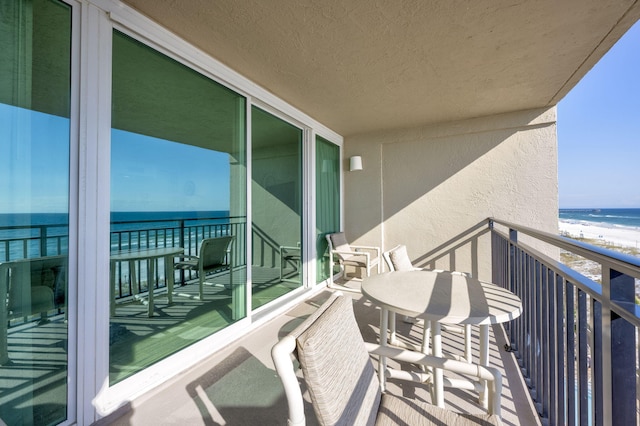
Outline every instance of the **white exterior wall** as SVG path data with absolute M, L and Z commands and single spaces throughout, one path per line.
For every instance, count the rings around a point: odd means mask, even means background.
M 551 108 L 531 110 L 426 127 L 354 136 L 345 139 L 345 160 L 344 229 L 352 243 L 379 245 L 384 251 L 398 244 L 406 244 L 415 266 L 428 266 L 467 271 L 482 279 L 491 279 L 490 242 L 487 226 L 479 226 L 490 216 L 556 234 L 558 225 L 558 200 L 556 110 Z M 353 155 L 363 156 L 364 170 L 355 172 L 348 172 L 348 158 Z

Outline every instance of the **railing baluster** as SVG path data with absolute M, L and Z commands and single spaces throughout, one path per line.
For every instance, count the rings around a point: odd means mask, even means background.
M 565 385 L 567 382 L 565 374 L 567 361 L 565 357 L 566 350 L 565 345 L 566 338 L 565 319 L 568 316 L 564 306 L 564 279 L 560 276 L 556 274 L 556 320 L 555 324 L 557 336 L 556 337 L 557 346 L 556 351 L 556 402 L 556 418 L 558 424 L 566 424 L 567 420 L 566 415 L 566 398 Z
M 557 424 L 557 406 L 558 402 L 557 397 L 557 368 L 556 363 L 557 345 L 556 322 L 556 310 L 555 289 L 556 283 L 555 278 L 555 274 L 551 269 L 547 269 L 547 278 L 548 284 L 547 288 L 548 310 L 548 325 L 547 327 L 549 352 L 548 361 L 548 396 L 549 400 L 548 409 L 548 417 L 551 424 Z
M 549 276 L 547 267 L 543 265 L 541 272 L 541 350 L 542 352 L 541 357 L 542 361 L 541 366 L 541 393 L 542 413 L 543 417 L 548 417 L 549 413 L 549 359 L 550 355 L 549 348 L 549 328 L 548 309 L 549 305 L 548 294 L 548 276 Z
M 593 354 L 591 366 L 591 370 L 593 375 L 592 380 L 592 389 L 591 393 L 592 397 L 593 417 L 595 425 L 604 425 L 603 412 L 603 360 L 602 355 L 604 349 L 602 331 L 603 333 L 603 319 L 602 304 L 594 299 L 592 299 L 593 321 L 592 331 L 593 337 Z
M 528 334 L 529 356 L 528 363 L 526 367 L 528 374 L 528 384 L 530 388 L 534 388 L 535 376 L 536 342 L 535 337 L 535 324 L 536 320 L 535 311 L 535 298 L 536 284 L 535 280 L 536 274 L 536 260 L 532 257 L 529 263 L 528 292 L 524 295 L 527 299 L 525 303 L 526 308 L 528 311 Z
M 589 392 L 589 381 L 588 366 L 590 362 L 588 358 L 588 325 L 587 302 L 587 295 L 583 290 L 578 290 L 578 386 L 580 425 L 587 425 L 589 420 L 588 414 L 590 410 L 588 394 Z
M 39 226 L 38 229 L 39 229 L 40 247 L 40 257 L 47 256 L 47 230 L 48 226 Z
M 637 372 L 635 359 L 637 350 L 635 327 L 615 312 L 611 312 L 610 323 L 611 347 L 610 357 L 611 365 L 603 366 L 603 371 L 606 371 L 606 380 L 610 379 L 611 391 L 611 401 L 615 401 L 615 408 L 612 414 L 612 425 L 631 425 L 637 421 L 636 394 L 637 389 L 636 376 Z M 623 306 L 628 310 L 635 310 L 635 281 L 633 277 L 611 269 L 609 274 L 611 300 Z
M 566 296 L 567 328 L 567 387 L 567 423 L 569 426 L 578 424 L 576 413 L 577 415 L 578 405 L 576 400 L 577 388 L 577 379 L 575 366 L 576 358 L 576 320 L 575 322 L 576 314 L 575 293 L 573 284 L 570 282 L 566 282 Z
M 542 338 L 541 331 L 542 327 L 541 323 L 542 319 L 542 298 L 541 294 L 542 282 L 542 266 L 539 261 L 536 261 L 535 294 L 535 304 L 534 308 L 535 320 L 535 354 L 536 352 L 534 367 L 535 378 L 534 385 L 536 399 L 536 405 L 541 416 L 543 412 L 542 404 L 543 392 L 542 369 Z
M 524 250 L 519 250 L 519 262 L 518 266 L 519 270 L 518 276 L 518 280 L 516 284 L 516 288 L 517 292 L 515 294 L 522 296 L 523 292 L 524 284 L 523 282 L 526 271 L 527 256 Z M 516 343 L 516 349 L 519 355 L 520 354 L 525 343 L 524 332 L 525 327 L 524 322 L 524 317 L 520 316 L 514 322 L 514 326 L 516 329 L 517 340 Z

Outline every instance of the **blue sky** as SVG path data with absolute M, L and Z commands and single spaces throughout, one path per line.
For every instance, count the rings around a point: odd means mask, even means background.
M 229 210 L 230 196 L 230 167 L 228 154 L 198 147 L 113 129 L 111 153 L 111 211 L 196 211 Z
M 229 154 L 122 131 L 114 130 L 112 139 L 111 206 L 113 211 L 183 211 L 228 210 L 230 199 L 230 175 Z M 0 103 L 0 141 L 6 141 L 0 144 L 0 213 L 68 213 L 69 174 L 69 119 L 11 106 Z
M 61 213 L 68 213 L 69 127 L 69 120 L 63 118 L 2 104 L 0 104 L 0 142 L 0 179 L 0 213 L 48 212 Z
M 636 23 L 558 105 L 558 145 L 559 203 L 561 208 L 640 208 L 640 23 Z

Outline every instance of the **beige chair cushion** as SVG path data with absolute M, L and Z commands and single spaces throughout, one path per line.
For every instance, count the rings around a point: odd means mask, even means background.
M 336 253 L 341 262 L 350 264 L 355 266 L 367 268 L 371 265 L 367 265 L 365 254 L 360 255 L 356 254 L 345 254 L 344 252 L 354 251 L 347 241 L 345 233 L 341 232 L 339 233 L 335 233 L 330 235 L 331 242 L 334 250 L 342 253 Z M 373 265 L 377 264 L 377 259 L 371 259 Z
M 398 425 L 431 425 L 446 426 L 450 425 L 461 426 L 480 426 L 501 425 L 500 421 L 498 417 L 492 415 L 484 414 L 475 415 L 471 414 L 461 414 L 432 405 L 426 402 L 385 394 L 382 398 L 375 426 Z
M 405 245 L 399 245 L 398 247 L 389 252 L 389 257 L 393 266 L 395 271 L 410 271 L 415 269 L 412 264 L 407 253 L 407 249 Z
M 346 239 L 345 233 L 341 232 L 339 233 L 335 233 L 330 235 L 330 237 L 334 250 L 341 251 L 352 251 L 352 250 Z
M 297 339 L 298 356 L 316 415 L 321 425 L 373 425 L 381 397 L 378 380 L 353 314 L 352 301 L 349 297 L 341 297 L 334 303 L 304 332 Z

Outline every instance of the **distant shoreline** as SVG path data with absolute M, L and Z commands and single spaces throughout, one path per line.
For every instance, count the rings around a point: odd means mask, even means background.
M 608 244 L 623 247 L 640 248 L 640 228 L 615 225 L 607 226 L 601 223 L 560 219 L 558 225 L 560 234 L 572 238 L 590 239 L 600 241 L 604 244 Z

